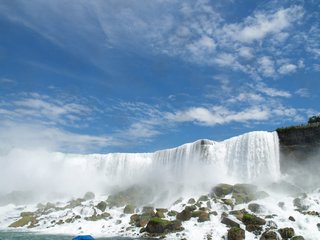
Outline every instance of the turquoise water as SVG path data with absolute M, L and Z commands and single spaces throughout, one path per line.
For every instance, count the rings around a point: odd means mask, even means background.
M 32 233 L 20 232 L 14 232 L 8 231 L 10 232 L 0 232 L 0 240 L 70 240 L 75 236 L 57 235 L 44 235 Z M 113 237 L 111 238 L 95 238 L 98 240 L 133 240 L 133 238 L 125 238 L 117 237 Z M 142 239 L 146 240 L 148 239 L 144 238 Z M 134 239 L 137 240 L 139 239 Z

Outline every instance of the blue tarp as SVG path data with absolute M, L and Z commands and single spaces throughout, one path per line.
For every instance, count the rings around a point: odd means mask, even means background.
M 72 239 L 73 240 L 94 240 L 94 238 L 92 236 L 88 235 L 81 235 L 83 236 L 78 236 Z

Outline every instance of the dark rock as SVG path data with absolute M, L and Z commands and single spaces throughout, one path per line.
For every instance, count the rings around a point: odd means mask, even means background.
M 260 240 L 277 240 L 279 239 L 276 232 L 272 231 L 268 231 L 264 232 L 260 238 Z
M 228 226 L 229 227 L 235 227 L 240 228 L 240 227 L 239 223 L 236 222 L 227 217 L 223 217 L 221 221 L 221 223 L 222 223 Z
M 211 211 L 209 214 L 216 216 L 219 214 L 215 211 Z
M 156 211 L 157 209 L 156 213 L 156 217 L 161 218 L 165 218 L 165 217 L 164 213 L 168 212 L 168 209 L 162 208 L 157 208 Z
M 110 214 L 106 212 L 105 212 L 101 214 L 95 214 L 89 217 L 85 217 L 84 219 L 88 221 L 95 221 L 104 220 L 108 218 L 109 216 L 110 218 Z
M 233 227 L 228 230 L 228 240 L 241 240 L 245 239 L 245 231 L 242 229 L 238 227 Z
M 174 210 L 171 210 L 168 212 L 168 216 L 175 216 L 179 213 L 178 212 Z
M 104 212 L 107 206 L 107 203 L 104 201 L 99 202 L 96 206 L 96 209 L 97 207 L 100 211 Z
M 154 207 L 148 206 L 144 206 L 142 210 L 142 213 L 146 213 L 152 216 L 156 216 L 155 215 Z
M 92 192 L 89 192 L 85 193 L 85 194 L 83 198 L 86 200 L 91 200 L 95 198 L 95 194 Z
M 208 201 L 209 199 L 210 198 L 206 195 L 202 195 L 202 197 L 201 195 L 197 202 L 204 201 Z
M 129 204 L 127 205 L 126 205 L 123 211 L 123 213 L 127 214 L 131 214 L 135 212 L 135 206 Z
M 231 193 L 232 193 L 233 189 L 233 186 L 228 184 L 218 184 L 218 185 L 214 187 L 211 191 L 211 196 L 215 196 L 219 198 L 225 197 L 227 195 Z
M 178 220 L 183 221 L 187 221 L 191 219 L 192 215 L 192 211 L 188 210 L 184 209 L 186 210 L 181 211 L 183 212 L 178 213 L 176 217 L 177 219 Z
M 279 202 L 278 205 L 281 209 L 284 209 L 285 203 L 283 202 Z
M 180 221 L 176 220 L 174 221 L 170 221 L 158 218 L 152 218 L 148 223 L 146 227 L 145 231 L 152 234 L 156 234 L 169 233 L 183 230 L 182 226 Z
M 199 216 L 198 217 L 198 222 L 201 222 L 210 221 L 210 216 L 208 212 L 204 211 L 199 211 L 201 212 Z
M 20 214 L 21 218 L 20 219 L 16 221 L 9 225 L 9 227 L 17 228 L 18 227 L 23 227 L 27 226 L 28 228 L 32 228 L 37 226 L 38 222 L 37 216 L 34 213 L 30 212 L 23 212 Z
M 290 239 L 292 240 L 305 240 L 303 236 L 295 236 Z
M 246 229 L 248 232 L 252 232 L 256 235 L 260 235 L 263 229 L 262 226 L 258 225 L 246 225 Z
M 248 209 L 253 212 L 255 213 L 262 212 L 260 211 L 264 208 L 262 206 L 256 203 L 251 203 L 248 205 Z
M 221 199 L 223 203 L 227 205 L 232 207 L 233 209 L 234 205 L 234 200 L 232 199 Z
M 235 184 L 233 187 L 233 191 L 236 193 L 243 193 L 247 194 L 256 193 L 258 188 L 257 187 L 256 185 L 250 184 Z
M 248 213 L 243 215 L 242 222 L 246 225 L 265 225 L 266 223 L 267 222 L 263 219 L 252 214 L 248 214 Z
M 194 198 L 190 198 L 188 201 L 188 204 L 195 204 L 196 202 Z
M 203 222 L 208 221 L 210 220 L 209 213 L 207 211 L 199 210 L 197 211 L 192 212 L 192 217 L 196 217 L 198 218 L 198 222 Z
M 288 218 L 289 220 L 294 222 L 295 220 L 295 218 L 291 216 Z
M 317 227 L 320 232 L 320 223 L 317 223 Z
M 249 213 L 245 210 L 247 209 L 240 209 L 242 210 L 237 210 L 231 211 L 228 213 L 236 217 L 238 220 L 242 221 L 244 214 L 245 214 Z
M 191 212 L 196 210 L 198 208 L 194 205 L 190 205 L 192 206 L 186 206 L 185 209 L 186 211 L 190 211 Z
M 137 185 L 133 185 L 133 186 L 109 196 L 107 200 L 108 205 L 111 207 L 121 207 L 130 204 L 130 205 L 139 206 L 148 202 L 152 200 L 152 192 L 150 188 Z
M 278 227 L 276 223 L 277 222 L 271 221 L 273 220 L 268 220 L 266 224 L 266 228 L 267 227 L 270 229 L 277 229 Z
M 288 228 L 282 228 L 278 230 L 278 231 L 283 239 L 289 239 L 295 235 L 294 229 L 292 228 L 290 228 L 286 227 Z

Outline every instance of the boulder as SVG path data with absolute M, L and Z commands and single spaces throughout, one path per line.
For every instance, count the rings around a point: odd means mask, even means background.
M 292 240 L 305 240 L 303 236 L 295 236 L 290 239 Z
M 179 213 L 178 212 L 174 210 L 170 210 L 167 215 L 170 216 L 175 216 Z
M 228 230 L 228 240 L 244 240 L 245 238 L 245 231 L 242 229 L 238 227 L 233 227 Z
M 184 210 L 177 214 L 176 219 L 182 221 L 187 221 L 191 219 L 192 215 L 192 211 L 188 210 L 189 209 L 184 209 Z
M 21 218 L 18 220 L 9 225 L 9 227 L 17 228 L 18 227 L 23 227 L 27 226 L 28 228 L 32 228 L 37 226 L 38 222 L 38 220 L 35 214 L 31 212 L 22 212 L 20 215 Z
M 84 219 L 88 221 L 95 221 L 104 220 L 110 217 L 110 214 L 106 212 L 105 212 L 101 214 L 95 214 L 89 217 L 85 217 Z
M 294 222 L 295 220 L 296 219 L 292 216 L 289 216 L 288 220 L 289 218 L 289 220 Z
M 150 188 L 137 185 L 133 185 L 133 186 L 109 196 L 107 200 L 108 205 L 111 207 L 121 207 L 129 204 L 131 205 L 138 206 L 146 203 L 152 200 L 152 192 Z
M 210 198 L 206 195 L 201 195 L 203 196 L 200 196 L 197 202 L 206 201 L 210 200 L 208 199 Z
M 107 206 L 107 203 L 104 201 L 99 202 L 96 206 L 96 208 L 103 212 L 104 212 Z
M 295 234 L 294 229 L 292 228 L 286 227 L 288 228 L 282 228 L 278 230 L 278 231 L 283 239 L 288 239 L 292 238 Z
M 232 193 L 233 189 L 233 186 L 228 184 L 225 184 L 221 183 L 223 184 L 219 184 L 212 189 L 210 195 L 213 196 L 220 198 L 224 197 L 229 194 Z
M 169 233 L 183 230 L 181 222 L 177 220 L 173 221 L 166 220 L 154 217 L 155 218 L 150 219 L 145 229 L 146 232 L 153 234 L 158 234 Z
M 268 231 L 264 232 L 260 238 L 260 240 L 279 240 L 279 239 L 276 232 L 272 231 Z
M 265 225 L 266 223 L 267 222 L 263 219 L 252 214 L 249 214 L 247 213 L 243 215 L 242 222 L 246 225 Z
M 168 212 L 168 209 L 162 208 L 157 208 L 156 211 L 156 215 L 155 216 L 159 218 L 165 218 L 165 214 L 164 213 Z
M 135 206 L 129 204 L 127 205 L 126 205 L 123 211 L 123 213 L 127 214 L 131 214 L 135 212 Z
M 228 226 L 229 227 L 235 227 L 240 228 L 240 227 L 239 223 L 235 222 L 236 221 L 229 219 L 231 218 L 225 217 L 223 217 L 221 221 L 221 223 L 222 223 Z
M 196 202 L 194 198 L 190 198 L 188 201 L 188 204 L 195 204 Z
M 260 235 L 263 229 L 262 226 L 258 225 L 246 225 L 246 231 L 254 233 L 256 235 Z
M 248 209 L 253 212 L 255 213 L 262 212 L 260 211 L 264 208 L 262 206 L 256 203 L 251 203 L 248 205 Z

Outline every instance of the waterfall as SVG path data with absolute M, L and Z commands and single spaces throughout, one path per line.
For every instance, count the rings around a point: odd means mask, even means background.
M 93 154 L 83 155 L 77 154 L 49 153 L 41 154 L 33 152 L 29 153 L 25 151 L 12 151 L 4 157 L 11 166 L 12 173 L 5 174 L 13 186 L 17 181 L 15 173 L 19 164 L 23 162 L 23 168 L 19 169 L 21 173 L 26 169 L 32 169 L 32 175 L 26 174 L 26 180 L 20 179 L 19 184 L 29 183 L 33 188 L 71 191 L 92 190 L 107 190 L 115 186 L 122 188 L 134 184 L 169 185 L 173 184 L 197 188 L 206 184 L 211 185 L 220 182 L 255 182 L 260 180 L 271 181 L 277 180 L 280 176 L 279 157 L 279 144 L 277 132 L 264 132 L 260 131 L 248 133 L 219 142 L 208 140 L 199 140 L 195 142 L 185 144 L 176 148 L 158 151 L 151 153 L 125 153 Z M 16 159 L 20 159 L 16 165 Z M 29 162 L 33 165 L 27 166 Z

